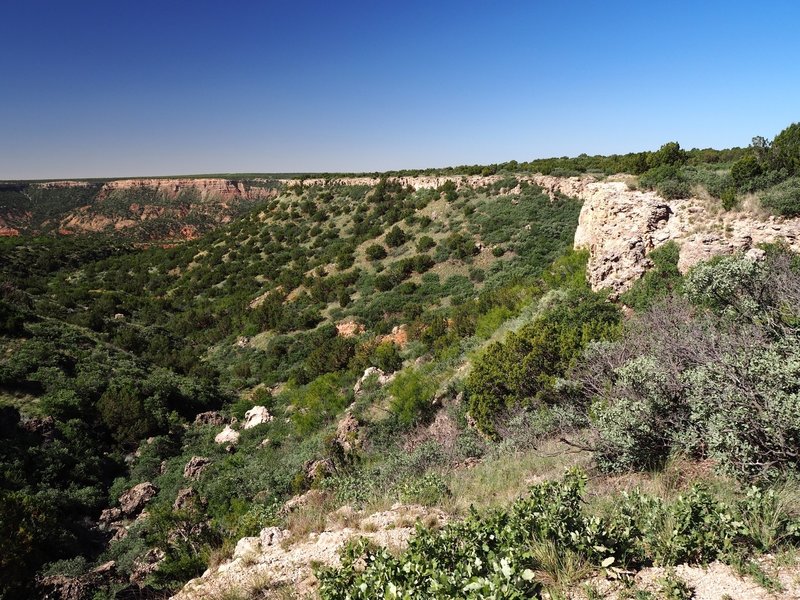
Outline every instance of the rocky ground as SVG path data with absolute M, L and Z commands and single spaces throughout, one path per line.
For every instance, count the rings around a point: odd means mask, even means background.
M 287 597 L 312 598 L 316 596 L 316 579 L 311 565 L 335 566 L 339 561 L 338 553 L 347 541 L 360 537 L 366 538 L 377 544 L 392 549 L 403 549 L 415 529 L 416 523 L 421 522 L 427 526 L 438 526 L 448 519 L 440 510 L 413 505 L 395 505 L 386 511 L 365 515 L 344 507 L 329 515 L 324 531 L 310 533 L 300 538 L 293 532 L 272 527 L 263 529 L 259 537 L 242 538 L 238 543 L 232 559 L 204 572 L 202 577 L 190 581 L 174 598 L 178 600 L 196 600 L 222 597 L 233 590 L 247 597 L 273 592 L 283 592 Z

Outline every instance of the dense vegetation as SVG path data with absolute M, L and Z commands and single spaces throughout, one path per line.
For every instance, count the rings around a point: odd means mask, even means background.
M 579 205 L 570 199 L 555 203 L 528 185 L 513 204 L 502 191 L 518 184 L 513 178 L 492 188 L 417 192 L 386 181 L 375 187 L 297 188 L 254 210 L 249 216 L 196 242 L 175 247 L 140 249 L 102 237 L 6 238 L 0 266 L 5 281 L 0 306 L 4 352 L 0 368 L 0 386 L 9 419 L 3 431 L 3 525 L 13 543 L 3 565 L 5 594 L 15 594 L 44 563 L 80 555 L 93 559 L 104 544 L 104 534 L 85 525 L 126 488 L 147 479 L 160 489 L 146 525 L 136 527 L 110 551 L 124 574 L 150 545 L 161 545 L 176 524 L 171 505 L 182 483 L 183 466 L 193 454 L 210 457 L 214 476 L 195 485 L 207 503 L 192 519 L 212 526 L 190 546 L 171 548 L 152 585 L 173 586 L 201 570 L 210 547 L 243 536 L 242 524 L 265 509 L 251 503 L 259 493 L 267 505 L 311 485 L 303 465 L 325 453 L 325 428 L 352 399 L 353 382 L 371 363 L 390 371 L 431 349 L 445 352 L 477 328 L 492 329 L 479 316 L 495 309 L 494 322 L 518 309 L 533 276 L 569 244 Z M 222 406 L 239 419 L 255 403 L 288 417 L 270 424 L 271 447 L 258 447 L 264 436 L 244 435 L 233 457 L 213 441 L 215 426 L 184 429 L 197 413 Z M 408 428 L 422 418 L 429 384 L 410 374 L 397 379 L 393 427 Z M 396 344 L 381 339 L 399 324 L 412 341 L 400 357 Z M 358 320 L 365 332 L 351 339 L 339 336 L 332 322 Z M 378 242 L 386 249 L 380 258 L 368 249 Z M 286 383 L 274 393 L 265 386 L 280 382 Z M 478 242 L 493 245 L 481 251 Z M 481 301 L 472 298 L 482 288 Z
M 466 510 L 442 529 L 420 527 L 407 550 L 397 554 L 356 542 L 345 550 L 341 568 L 319 570 L 322 597 L 529 597 L 581 581 L 592 571 L 618 577 L 644 566 L 723 560 L 742 567 L 759 554 L 798 546 L 798 506 L 780 496 L 800 472 L 800 343 L 800 261 L 782 247 L 768 247 L 761 262 L 738 256 L 716 259 L 680 275 L 677 245 L 668 244 L 649 254 L 655 266 L 619 301 L 634 311 L 629 318 L 601 292 L 590 291 L 585 276 L 586 253 L 569 251 L 581 203 L 566 197 L 551 198 L 518 175 L 530 170 L 558 174 L 627 172 L 639 175 L 638 185 L 678 198 L 699 184 L 729 208 L 751 191 L 761 194 L 763 205 L 785 216 L 794 210 L 798 125 L 792 125 L 770 142 L 759 138 L 747 149 L 687 151 L 670 142 L 654 152 L 608 157 L 582 157 L 457 169 L 458 173 L 499 174 L 476 189 L 449 181 L 437 189 L 416 189 L 384 176 L 376 186 L 295 183 L 259 203 L 240 218 L 178 245 L 144 247 L 118 235 L 0 238 L 0 501 L 0 598 L 26 597 L 48 575 L 79 576 L 112 559 L 117 573 L 96 586 L 97 598 L 136 593 L 156 596 L 173 590 L 229 554 L 238 539 L 275 524 L 303 534 L 311 526 L 282 506 L 290 496 L 314 490 L 322 501 L 306 510 L 316 522 L 344 504 L 357 508 L 404 502 L 446 507 L 455 503 L 462 466 L 480 460 L 513 461 L 555 437 L 588 455 L 592 479 L 618 473 L 663 473 L 675 461 L 702 461 L 722 479 L 680 487 L 669 497 L 639 490 L 610 496 L 607 507 L 593 502 L 585 474 L 574 470 L 561 482 L 545 482 L 509 505 Z M 127 519 L 122 533 L 96 526 L 102 510 L 119 507 L 121 493 L 145 481 L 154 486 L 145 517 Z M 67 197 L 40 203 L 36 219 L 51 219 L 80 200 Z M 0 195 L 15 210 L 25 206 L 24 184 L 8 184 Z M 265 406 L 272 418 L 249 430 L 240 424 L 252 406 Z M 214 437 L 235 418 L 238 443 L 217 443 Z M 345 415 L 358 425 L 345 441 L 336 428 Z M 183 470 L 199 457 L 204 470 L 191 476 Z M 105 209 L 122 210 L 132 199 L 122 196 Z M 368 366 L 383 372 L 361 379 Z M 210 421 L 196 415 L 220 410 Z

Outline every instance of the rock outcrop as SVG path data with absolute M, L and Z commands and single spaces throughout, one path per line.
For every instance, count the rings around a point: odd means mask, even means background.
M 187 463 L 184 468 L 183 474 L 184 478 L 191 479 L 198 479 L 205 469 L 213 463 L 210 458 L 198 456 L 193 456 Z
M 115 561 L 109 561 L 80 576 L 74 577 L 62 575 L 56 575 L 45 577 L 37 581 L 37 589 L 40 598 L 47 600 L 88 600 L 93 597 L 98 588 L 109 581 L 115 575 L 116 565 Z
M 186 488 L 183 488 L 178 491 L 175 501 L 173 503 L 173 510 L 190 510 L 195 508 L 199 508 L 206 505 L 206 502 L 202 499 L 197 491 L 190 487 Z
M 338 422 L 334 442 L 341 448 L 346 457 L 362 447 L 363 442 L 358 420 L 352 414 L 351 410 L 348 409 L 342 419 Z
M 353 320 L 346 320 L 336 324 L 337 335 L 344 338 L 351 338 L 356 337 L 365 331 L 364 325 Z
M 143 482 L 126 491 L 119 497 L 120 509 L 124 517 L 132 518 L 139 514 L 150 500 L 158 494 L 158 488 L 150 482 Z
M 225 422 L 225 418 L 217 411 L 206 411 L 196 415 L 194 422 L 195 425 L 223 425 Z
M 178 600 L 197 600 L 214 596 L 224 591 L 240 593 L 245 596 L 267 580 L 277 589 L 287 586 L 295 597 L 303 598 L 313 593 L 316 583 L 312 570 L 312 564 L 333 566 L 339 563 L 338 552 L 347 541 L 355 537 L 364 537 L 379 545 L 391 548 L 403 548 L 415 530 L 415 523 L 421 521 L 443 523 L 448 519 L 441 511 L 417 506 L 394 505 L 390 510 L 365 516 L 350 511 L 347 527 L 329 521 L 321 533 L 313 533 L 293 544 L 287 544 L 291 532 L 272 527 L 262 530 L 258 537 L 243 538 L 238 542 L 232 560 L 205 572 L 202 577 L 189 581 L 174 598 Z
M 361 378 L 355 383 L 353 390 L 356 397 L 362 395 L 364 386 L 367 381 L 374 377 L 378 385 L 383 386 L 391 382 L 394 378 L 394 374 L 387 375 L 383 370 L 377 367 L 368 367 L 364 372 Z
M 274 417 L 269 413 L 266 407 L 262 406 L 255 406 L 246 412 L 244 416 L 245 420 L 243 425 L 243 429 L 247 430 L 262 424 L 268 423 L 272 421 Z
M 533 181 L 551 195 L 560 193 L 584 200 L 574 240 L 575 249 L 586 248 L 590 253 L 586 274 L 593 289 L 609 288 L 615 297 L 628 289 L 653 265 L 647 256 L 652 250 L 670 241 L 675 241 L 680 247 L 679 269 L 684 272 L 699 262 L 717 255 L 746 251 L 761 243 L 784 242 L 796 251 L 800 251 L 800 219 L 762 218 L 744 211 L 724 212 L 701 198 L 666 200 L 655 193 L 630 190 L 624 181 L 613 179 L 598 181 L 590 177 L 566 178 L 534 176 Z
M 234 430 L 230 425 L 226 425 L 224 429 L 214 437 L 217 444 L 229 444 L 233 445 L 237 444 L 239 440 L 240 434 L 239 432 Z
M 170 198 L 175 198 L 184 193 L 196 193 L 202 201 L 210 198 L 226 200 L 243 198 L 250 199 L 267 197 L 275 193 L 268 187 L 256 187 L 248 185 L 241 181 L 236 181 L 218 178 L 154 178 L 152 179 L 127 179 L 110 181 L 104 184 L 98 195 L 98 199 L 102 200 L 115 192 L 134 189 L 143 189 L 154 190 L 157 194 Z

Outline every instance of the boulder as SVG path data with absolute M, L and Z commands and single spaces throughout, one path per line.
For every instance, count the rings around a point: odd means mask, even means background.
M 335 469 L 331 460 L 327 458 L 323 459 L 308 461 L 305 465 L 305 473 L 307 478 L 312 481 L 317 480 L 327 475 L 333 474 Z
M 122 512 L 120 508 L 113 507 L 103 510 L 99 518 L 99 524 L 107 526 L 113 522 L 120 520 L 122 517 Z
M 363 392 L 364 385 L 370 378 L 375 377 L 378 385 L 383 386 L 394 380 L 395 374 L 391 374 L 387 375 L 383 370 L 377 367 L 368 367 L 364 372 L 361 378 L 355 384 L 353 389 L 355 396 L 360 396 Z
M 134 562 L 133 569 L 130 577 L 130 581 L 136 584 L 140 584 L 150 575 L 157 570 L 160 564 L 165 559 L 165 552 L 157 548 L 152 548 Z
M 108 581 L 115 574 L 116 564 L 113 560 L 104 563 L 85 574 L 75 577 L 60 575 L 44 577 L 37 582 L 39 597 L 46 600 L 89 600 L 103 583 Z
M 173 504 L 173 510 L 190 510 L 194 508 L 198 508 L 205 504 L 205 503 L 200 497 L 199 493 L 191 487 L 180 489 Z
M 245 419 L 243 429 L 247 430 L 257 426 L 258 425 L 271 422 L 273 417 L 264 406 L 254 406 L 245 413 Z
M 196 415 L 194 422 L 195 425 L 221 425 L 225 423 L 225 418 L 217 411 L 206 411 L 208 412 L 203 412 Z
M 203 472 L 206 468 L 212 464 L 212 462 L 210 458 L 198 456 L 193 456 L 185 466 L 183 472 L 183 476 L 188 479 L 197 479 Z
M 262 549 L 279 543 L 284 536 L 284 532 L 278 527 L 273 526 L 262 529 L 259 536 Z
M 351 453 L 360 448 L 362 444 L 362 440 L 360 434 L 359 423 L 348 409 L 337 425 L 335 437 L 335 441 L 346 455 Z
M 150 482 L 143 482 L 126 491 L 119 497 L 120 509 L 123 515 L 127 517 L 134 517 L 143 510 L 145 506 L 158 492 L 158 488 Z
M 227 444 L 234 445 L 238 443 L 240 435 L 240 433 L 232 429 L 230 425 L 226 425 L 224 429 L 214 437 L 217 444 Z
M 37 417 L 31 418 L 20 423 L 21 428 L 29 432 L 40 436 L 49 442 L 54 439 L 56 434 L 55 419 L 51 416 L 41 417 Z
M 232 559 L 243 558 L 257 554 L 261 548 L 261 542 L 260 537 L 246 537 L 241 539 L 237 542 Z

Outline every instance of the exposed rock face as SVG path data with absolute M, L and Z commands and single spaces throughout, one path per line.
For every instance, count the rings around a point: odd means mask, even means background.
M 48 440 L 53 439 L 55 435 L 55 419 L 51 416 L 46 416 L 44 417 L 34 417 L 21 422 L 21 428 L 29 432 L 36 434 Z
M 99 520 L 100 524 L 106 526 L 110 525 L 112 523 L 121 519 L 123 515 L 121 509 L 116 507 L 111 507 L 113 508 L 104 509 L 101 513 Z
M 385 385 L 394 379 L 394 374 L 387 375 L 384 371 L 377 367 L 368 367 L 360 379 L 358 380 L 354 386 L 354 394 L 359 397 L 363 392 L 364 383 L 372 377 L 377 377 L 376 381 L 381 386 Z
M 206 503 L 200 496 L 198 492 L 192 488 L 190 487 L 180 489 L 173 504 L 173 510 L 190 510 L 194 508 L 198 508 Z
M 312 533 L 305 539 L 285 548 L 281 541 L 290 533 L 273 527 L 264 529 L 258 537 L 243 538 L 237 545 L 233 558 L 228 562 L 205 572 L 202 577 L 190 581 L 174 598 L 178 600 L 197 600 L 214 596 L 219 593 L 235 591 L 245 596 L 267 577 L 273 586 L 290 586 L 292 597 L 304 598 L 313 592 L 315 582 L 311 565 L 316 563 L 332 567 L 339 564 L 338 552 L 345 543 L 355 537 L 364 537 L 379 545 L 392 548 L 403 548 L 415 530 L 415 521 L 429 518 L 444 524 L 448 518 L 440 511 L 419 506 L 407 506 L 395 505 L 390 510 L 365 516 L 352 512 L 352 520 L 361 522 L 356 527 L 345 527 L 329 522 L 322 533 Z
M 119 498 L 120 506 L 123 515 L 127 517 L 133 517 L 140 513 L 148 502 L 157 494 L 158 488 L 150 482 L 143 482 L 124 492 Z
M 335 441 L 341 448 L 345 455 L 350 454 L 360 448 L 363 441 L 361 438 L 359 423 L 348 409 L 337 425 Z
M 211 198 L 220 198 L 226 200 L 237 198 L 252 198 L 267 197 L 272 194 L 270 188 L 260 187 L 250 187 L 241 182 L 217 178 L 187 178 L 183 179 L 128 179 L 111 181 L 103 185 L 98 196 L 101 200 L 116 191 L 124 190 L 149 188 L 166 197 L 176 197 L 185 192 L 196 192 L 202 201 Z
M 136 584 L 141 584 L 151 574 L 157 570 L 159 565 L 165 559 L 165 552 L 157 548 L 152 548 L 141 557 L 134 562 L 134 569 L 130 576 L 130 581 Z
M 78 577 L 70 577 L 62 575 L 57 575 L 46 577 L 37 582 L 39 597 L 46 600 L 85 600 L 92 598 L 98 586 L 113 576 L 116 568 L 116 562 L 109 561 Z
M 404 324 L 393 327 L 392 332 L 389 334 L 383 336 L 379 339 L 379 343 L 391 342 L 403 349 L 408 343 L 408 327 Z
M 333 474 L 335 470 L 333 463 L 330 459 L 326 458 L 325 459 L 311 460 L 304 465 L 305 474 L 307 479 L 311 481 L 315 481 L 325 476 Z
M 183 473 L 184 477 L 188 479 L 197 479 L 207 467 L 211 465 L 212 461 L 208 457 L 193 456 L 185 466 Z
M 614 296 L 624 292 L 652 266 L 648 253 L 672 239 L 680 246 L 679 268 L 683 273 L 696 264 L 717 255 L 745 251 L 758 244 L 785 241 L 794 251 L 800 251 L 800 219 L 783 219 L 775 217 L 760 219 L 748 213 L 735 211 L 715 213 L 703 200 L 696 198 L 665 200 L 655 193 L 629 190 L 624 182 L 615 180 L 597 181 L 590 177 L 568 179 L 545 176 L 534 176 L 533 181 L 551 194 L 562 193 L 584 200 L 574 240 L 574 248 L 586 248 L 591 252 L 586 274 L 593 289 L 609 288 Z
M 238 443 L 240 435 L 240 433 L 232 429 L 230 425 L 226 425 L 224 429 L 214 437 L 217 444 L 230 444 L 234 445 Z
M 207 411 L 196 415 L 194 422 L 195 425 L 223 425 L 225 422 L 225 418 L 217 411 Z
M 262 424 L 271 422 L 274 418 L 264 406 L 254 406 L 245 413 L 245 420 L 243 425 L 243 429 L 247 430 Z
M 30 208 L 0 208 L 0 236 L 10 236 L 22 233 L 40 233 L 56 231 L 62 235 L 98 232 L 126 231 L 148 239 L 191 240 L 215 225 L 229 222 L 245 208 L 259 200 L 277 195 L 276 183 L 262 180 L 238 181 L 216 178 L 175 178 L 113 180 L 105 183 L 69 181 L 19 184 L 17 191 L 31 200 Z M 38 209 L 37 199 L 43 196 L 57 198 L 62 188 L 76 188 L 69 196 L 70 202 L 59 215 L 53 215 Z M 158 234 L 140 228 L 143 222 L 166 218 L 169 229 L 166 233 L 162 228 Z M 202 225 L 196 224 L 196 217 L 201 217 Z M 193 217 L 191 224 L 186 222 L 189 215 Z
M 363 333 L 365 329 L 363 325 L 353 320 L 348 320 L 336 324 L 337 331 L 337 335 L 344 338 L 350 338 L 355 337 Z

